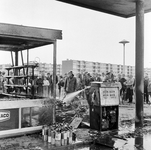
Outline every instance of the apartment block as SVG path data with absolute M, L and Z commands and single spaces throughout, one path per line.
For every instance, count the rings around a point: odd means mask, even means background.
M 62 73 L 63 75 L 69 71 L 72 70 L 75 75 L 79 73 L 81 73 L 81 71 L 86 71 L 90 73 L 91 74 L 97 73 L 100 74 L 104 73 L 106 74 L 108 72 L 113 72 L 116 77 L 118 74 L 122 74 L 123 72 L 123 65 L 117 64 L 104 63 L 98 62 L 92 62 L 81 60 L 72 60 L 67 59 L 67 60 L 62 61 Z M 135 76 L 135 67 L 133 66 L 125 66 L 125 74 L 126 76 L 131 75 Z
M 48 73 L 52 74 L 53 72 L 53 64 L 49 63 L 50 64 L 46 63 L 39 63 L 39 68 L 38 66 L 35 70 L 35 74 L 40 75 L 38 74 L 42 74 L 46 75 Z M 62 73 L 62 65 L 61 64 L 57 64 L 56 73 L 57 75 L 61 75 Z

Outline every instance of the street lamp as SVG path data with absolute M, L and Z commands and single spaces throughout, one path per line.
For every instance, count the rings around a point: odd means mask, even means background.
M 123 74 L 125 74 L 125 46 L 128 42 L 129 44 L 129 41 L 123 40 L 118 43 L 124 44 L 123 45 Z

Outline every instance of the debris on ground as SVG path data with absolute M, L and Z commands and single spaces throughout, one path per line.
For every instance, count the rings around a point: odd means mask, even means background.
M 76 97 L 74 101 L 70 104 L 72 105 L 65 106 L 62 102 L 58 101 L 57 103 L 56 114 L 56 121 L 62 123 L 62 122 L 66 122 L 70 124 L 76 116 L 81 117 L 82 121 L 78 127 L 75 131 L 76 136 L 77 140 L 85 142 L 85 141 L 99 144 L 99 143 L 109 147 L 112 148 L 119 148 L 127 144 L 127 139 L 129 139 L 139 137 L 149 133 L 151 133 L 151 116 L 144 116 L 144 127 L 135 129 L 134 122 L 135 124 L 135 120 L 133 116 L 129 118 L 125 112 L 124 114 L 124 109 L 128 109 L 123 107 L 122 108 L 123 113 L 119 116 L 123 117 L 119 122 L 119 130 L 117 131 L 113 131 L 101 132 L 101 135 L 98 131 L 92 130 L 90 130 L 89 117 L 89 109 L 88 105 L 84 105 L 83 101 L 79 101 Z M 44 150 L 44 142 L 43 142 L 41 133 L 37 134 L 27 135 L 24 136 L 11 138 L 1 139 L 0 140 L 0 150 Z M 133 111 L 133 107 L 129 107 L 131 108 L 128 108 L 129 114 L 133 114 L 131 112 Z M 146 108 L 147 110 L 147 105 Z

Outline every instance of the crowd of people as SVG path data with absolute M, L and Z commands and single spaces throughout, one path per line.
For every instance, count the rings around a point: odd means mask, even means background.
M 119 74 L 116 78 L 112 72 L 99 74 L 98 73 L 94 73 L 92 76 L 90 73 L 86 72 L 82 72 L 78 74 L 75 77 L 72 71 L 70 71 L 66 76 L 66 77 L 64 80 L 64 86 L 61 88 L 64 88 L 64 92 L 67 93 L 71 93 L 75 91 L 83 89 L 88 86 L 90 86 L 91 82 L 95 81 L 102 82 L 113 82 L 118 83 L 117 85 L 119 86 L 120 92 L 120 98 L 122 103 L 127 102 L 127 103 L 131 103 L 135 102 L 135 79 L 132 74 L 126 77 L 125 76 L 124 74 Z M 151 97 L 151 80 L 149 80 L 148 74 L 145 74 L 144 77 L 144 103 L 150 104 L 149 98 Z M 80 97 L 85 97 L 86 99 L 86 94 L 81 93 Z
M 82 72 L 75 75 L 74 75 L 72 71 L 67 72 L 64 76 L 56 76 L 56 81 L 57 95 L 59 98 L 63 98 L 66 94 L 74 92 L 80 90 L 84 89 L 86 87 L 91 85 L 91 82 L 95 81 L 102 82 L 114 82 L 118 83 L 120 91 L 121 101 L 122 102 L 126 102 L 130 103 L 135 102 L 135 91 L 134 93 L 135 87 L 135 81 L 134 76 L 130 75 L 126 77 L 125 76 L 124 74 L 120 74 L 116 77 L 112 72 L 104 73 L 101 74 L 95 73 L 92 76 L 90 73 L 82 71 Z M 28 78 L 28 91 L 30 94 L 32 86 L 34 84 L 34 94 L 39 96 L 46 97 L 53 97 L 53 75 L 49 73 L 48 72 L 46 76 L 42 75 L 36 76 L 34 78 L 34 83 L 31 77 Z M 0 72 L 0 91 L 4 93 L 9 93 L 14 91 L 15 89 L 13 86 L 15 80 L 13 77 L 9 79 L 5 77 L 5 73 L 4 72 Z M 144 79 L 144 102 L 148 104 L 149 103 L 149 97 L 151 97 L 151 82 L 147 74 L 145 74 Z M 21 78 L 19 83 L 18 84 L 24 85 L 27 83 L 27 79 Z M 79 96 L 81 98 L 86 98 L 86 94 L 85 92 L 81 92 Z M 19 88 L 19 92 L 25 92 L 27 89 L 23 88 Z M 7 87 L 8 82 L 12 85 L 11 87 Z

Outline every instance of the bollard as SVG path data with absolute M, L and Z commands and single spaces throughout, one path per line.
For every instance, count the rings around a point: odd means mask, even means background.
M 45 143 L 48 139 L 48 126 L 46 125 L 44 125 L 42 129 L 42 134 L 43 140 Z

